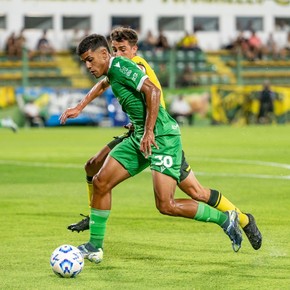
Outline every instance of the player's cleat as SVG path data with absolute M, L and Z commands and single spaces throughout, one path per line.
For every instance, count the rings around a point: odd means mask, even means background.
M 238 252 L 241 247 L 242 239 L 242 233 L 239 227 L 238 213 L 234 210 L 229 211 L 225 212 L 228 215 L 229 219 L 229 224 L 228 226 L 224 231 L 229 237 L 232 242 L 232 247 L 235 252 Z
M 261 247 L 262 243 L 262 235 L 257 226 L 254 218 L 251 214 L 247 213 L 246 215 L 247 215 L 249 219 L 249 223 L 243 228 L 243 230 L 245 233 L 252 246 L 255 250 L 257 250 Z
M 17 132 L 18 128 L 17 124 L 10 118 L 5 118 L 7 119 L 3 119 L 2 122 L 2 126 L 10 129 L 15 133 Z
M 77 223 L 72 224 L 67 227 L 67 229 L 71 230 L 72 232 L 77 231 L 79 233 L 80 231 L 84 231 L 89 229 L 90 219 L 90 217 L 82 214 L 79 214 L 84 217 L 86 217 Z
M 88 259 L 88 260 L 97 264 L 99 264 L 103 259 L 103 252 L 102 248 L 96 248 L 89 242 L 87 243 L 85 243 L 77 247 L 80 250 L 83 257 L 83 258 Z

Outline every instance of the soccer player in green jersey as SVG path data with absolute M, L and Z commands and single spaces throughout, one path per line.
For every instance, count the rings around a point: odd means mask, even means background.
M 156 207 L 162 214 L 181 217 L 218 224 L 231 239 L 234 252 L 241 248 L 242 236 L 238 223 L 238 213 L 234 210 L 223 212 L 203 203 L 198 202 L 192 199 L 174 199 L 176 186 L 180 179 L 180 169 L 182 157 L 182 151 L 180 130 L 177 123 L 160 104 L 160 90 L 151 82 L 146 74 L 132 61 L 123 57 L 112 57 L 105 36 L 93 34 L 84 38 L 77 47 L 77 52 L 89 71 L 97 78 L 105 76 L 106 82 L 110 84 L 115 95 L 123 109 L 128 115 L 134 127 L 134 132 L 111 150 L 102 167 L 93 179 L 93 194 L 91 202 L 90 225 L 90 241 L 78 247 L 86 259 L 96 263 L 102 262 L 103 256 L 103 243 L 105 235 L 107 221 L 111 210 L 112 190 L 116 185 L 150 167 L 152 176 Z M 65 113 L 60 119 L 61 123 L 65 122 L 67 117 Z
M 262 237 L 260 232 L 257 227 L 254 219 L 252 215 L 243 213 L 223 195 L 218 190 L 205 188 L 200 184 L 193 173 L 182 151 L 182 162 L 180 170 L 180 181 L 177 186 L 189 196 L 198 201 L 204 202 L 221 211 L 237 210 L 239 214 L 239 223 L 246 234 L 253 248 L 257 250 L 261 247 Z M 154 72 L 148 63 L 141 57 L 136 55 L 138 48 L 137 44 L 138 38 L 136 31 L 130 28 L 118 27 L 113 30 L 110 35 L 114 56 L 123 56 L 131 59 L 141 67 L 143 71 L 147 74 L 149 78 L 161 91 L 161 98 L 160 103 L 165 108 L 165 104 L 160 84 Z M 88 194 L 89 206 L 91 202 L 93 188 L 92 183 L 93 176 L 97 173 L 103 164 L 105 159 L 111 150 L 125 138 L 129 137 L 130 131 L 120 136 L 108 144 L 98 153 L 86 162 L 85 169 L 87 176 Z M 94 86 L 88 94 L 76 107 L 67 109 L 63 114 L 63 118 L 74 118 L 79 114 L 86 104 L 102 94 L 109 85 L 104 78 Z M 72 224 L 67 228 L 73 231 L 81 231 L 89 229 L 89 225 L 90 217 L 86 215 L 84 219 L 77 223 Z

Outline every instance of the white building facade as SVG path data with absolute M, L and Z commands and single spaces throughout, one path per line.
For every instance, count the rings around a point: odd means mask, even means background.
M 191 32 L 196 29 L 200 47 L 205 50 L 217 50 L 235 38 L 241 29 L 247 33 L 251 30 L 255 30 L 264 42 L 272 32 L 275 39 L 282 47 L 286 42 L 286 38 L 290 28 L 290 0 L 49 0 L 0 0 L 0 51 L 4 48 L 7 37 L 14 31 L 17 35 L 23 27 L 29 49 L 34 49 L 38 39 L 42 34 L 42 30 L 47 29 L 47 35 L 57 50 L 64 50 L 68 48 L 74 30 L 78 30 L 81 35 L 84 31 L 107 35 L 115 25 L 128 25 L 138 30 L 141 40 L 150 29 L 154 35 L 158 36 L 158 31 L 162 30 L 167 37 L 171 45 L 175 43 L 184 35 L 185 31 Z

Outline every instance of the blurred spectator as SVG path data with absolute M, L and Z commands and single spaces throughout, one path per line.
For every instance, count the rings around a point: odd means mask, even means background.
M 271 123 L 272 123 L 274 115 L 274 101 L 276 94 L 271 90 L 269 81 L 265 81 L 263 85 L 263 88 L 258 97 L 259 98 L 260 106 L 258 117 L 258 123 L 262 124 Z
M 30 127 L 41 127 L 43 126 L 45 121 L 43 117 L 41 116 L 40 115 L 39 107 L 31 100 L 30 100 L 24 105 L 23 110 L 23 111 L 26 121 Z
M 281 50 L 281 58 L 285 59 L 288 56 L 286 55 L 290 55 L 290 30 L 287 34 L 287 37 L 286 42 L 284 46 Z
M 142 50 L 151 50 L 155 48 L 157 43 L 157 40 L 153 34 L 151 30 L 148 30 L 148 31 L 145 38 L 139 42 L 139 49 Z
M 163 31 L 161 31 L 160 29 L 159 34 L 157 38 L 156 44 L 156 48 L 162 49 L 166 49 L 170 48 L 168 40 Z
M 178 123 L 182 125 L 183 123 L 184 125 L 184 119 L 187 119 L 188 125 L 192 125 L 193 123 L 193 113 L 191 107 L 187 101 L 185 100 L 183 95 L 181 93 L 179 96 L 174 98 L 171 104 L 170 109 L 170 114 L 171 114 L 173 118 L 175 118 Z
M 36 46 L 36 50 L 38 54 L 39 54 L 41 59 L 44 60 L 50 59 L 50 58 L 54 53 L 54 48 L 51 44 L 47 37 L 47 30 L 43 30 L 43 34 L 42 35 L 38 41 Z
M 207 92 L 205 92 L 201 94 L 192 95 L 190 98 L 190 103 L 192 110 L 194 114 L 199 114 L 203 119 L 208 114 L 210 105 L 210 94 Z
M 180 74 L 178 81 L 179 86 L 183 87 L 194 86 L 192 85 L 197 85 L 197 82 L 194 77 L 194 73 L 190 65 L 188 64 L 186 64 L 183 70 Z
M 273 33 L 269 33 L 268 40 L 267 38 L 266 43 L 263 48 L 263 56 L 265 56 L 269 57 L 273 59 L 278 59 L 280 55 L 280 52 L 277 44 L 274 38 L 274 37 Z
M 19 34 L 16 38 L 16 43 L 15 41 L 16 49 L 16 56 L 18 57 L 22 57 L 22 52 L 23 48 L 27 48 L 26 42 L 26 38 L 24 34 L 24 28 L 22 29 L 21 30 Z
M 12 32 L 9 36 L 6 41 L 5 47 L 5 51 L 6 55 L 10 58 L 16 57 L 17 55 L 16 37 L 14 32 Z
M 185 30 L 185 34 L 177 44 L 177 47 L 182 49 L 185 50 L 201 51 L 201 49 L 198 44 L 198 39 L 195 33 L 191 33 L 191 34 L 186 31 Z
M 263 49 L 263 45 L 261 40 L 254 30 L 253 31 L 252 29 L 251 34 L 248 40 L 249 49 L 248 54 L 248 58 L 249 60 L 253 60 L 262 59 L 263 53 L 262 55 Z
M 248 57 L 249 49 L 248 39 L 245 36 L 244 31 L 240 31 L 237 37 L 234 42 L 233 48 L 233 52 L 236 53 L 241 53 L 243 57 Z

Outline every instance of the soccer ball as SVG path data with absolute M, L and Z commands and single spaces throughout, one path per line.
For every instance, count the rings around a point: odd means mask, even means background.
M 52 268 L 52 271 L 57 275 L 61 277 L 68 278 L 72 278 L 77 276 L 82 270 L 84 266 L 84 260 L 82 255 L 79 249 L 73 246 L 68 244 L 64 244 L 55 249 L 52 254 L 50 258 L 50 264 Z

